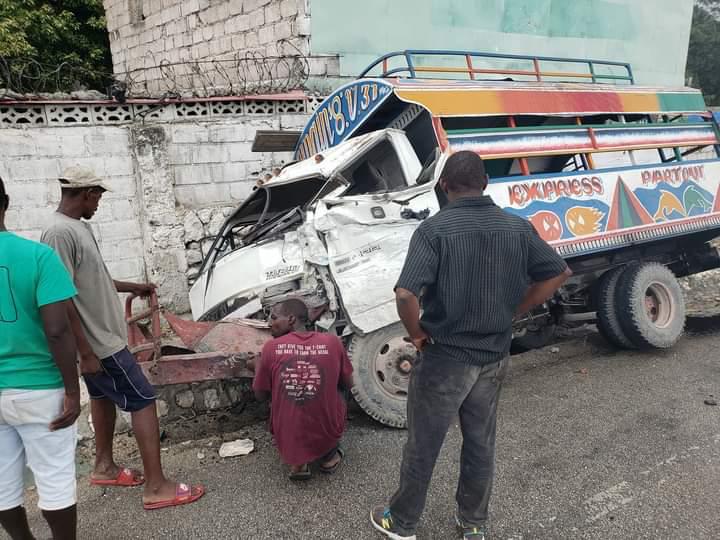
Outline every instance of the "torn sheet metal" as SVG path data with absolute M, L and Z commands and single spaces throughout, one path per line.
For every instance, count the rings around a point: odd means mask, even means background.
M 332 205 L 324 212 L 317 211 L 315 225 L 324 236 L 330 261 L 330 271 L 340 293 L 346 313 L 353 326 L 363 333 L 368 333 L 396 322 L 398 318 L 395 307 L 393 290 L 403 266 L 411 236 L 422 221 L 415 219 L 404 219 L 401 214 L 403 209 L 409 209 L 417 213 L 427 209 L 434 214 L 438 209 L 438 204 L 431 187 L 427 186 L 417 190 L 409 199 L 406 191 L 394 198 L 391 193 L 382 200 L 372 196 L 355 197 L 353 201 L 344 198 L 340 204 Z
M 295 231 L 287 234 L 283 238 L 248 246 L 235 251 L 217 261 L 211 271 L 203 274 L 194 285 L 190 292 L 191 305 L 193 309 L 193 318 L 197 320 L 210 310 L 223 302 L 236 298 L 252 298 L 266 287 L 300 278 L 305 273 L 303 253 Z M 211 282 L 207 286 L 208 275 Z
M 210 273 L 210 285 L 206 288 L 207 272 L 202 275 L 190 291 L 193 318 L 197 320 L 210 310 L 223 302 L 238 298 L 252 299 L 269 287 L 302 278 L 308 271 L 305 262 L 328 266 L 327 252 L 312 222 L 306 222 L 297 230 L 286 233 L 283 238 L 251 245 L 232 252 L 219 260 Z M 252 314 L 244 311 L 242 316 L 248 316 Z

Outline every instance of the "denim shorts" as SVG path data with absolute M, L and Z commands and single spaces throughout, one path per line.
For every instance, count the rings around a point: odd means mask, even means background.
M 138 411 L 155 402 L 156 396 L 154 388 L 149 382 L 129 349 L 125 348 L 119 352 L 101 360 L 103 371 L 97 374 L 83 376 L 91 399 L 108 399 L 115 403 L 121 410 L 128 412 Z
M 76 482 L 75 453 L 77 436 L 76 425 L 50 432 L 49 426 L 62 412 L 65 391 L 61 388 L 48 390 L 20 390 L 10 389 L 0 391 L 0 511 L 8 510 L 23 504 L 24 484 L 24 473 L 26 464 L 32 471 L 38 494 L 38 505 L 41 510 L 50 511 L 62 510 L 76 504 Z

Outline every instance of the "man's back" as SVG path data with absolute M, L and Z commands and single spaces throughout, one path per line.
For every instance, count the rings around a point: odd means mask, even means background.
M 418 287 L 424 287 L 422 325 L 436 343 L 473 351 L 474 363 L 485 363 L 496 360 L 508 353 L 513 316 L 530 283 L 556 276 L 564 270 L 565 264 L 546 243 L 541 240 L 530 223 L 497 207 L 488 196 L 459 199 L 422 224 L 414 235 L 403 274 L 397 286 L 419 293 Z
M 66 272 L 57 256 L 49 247 L 20 237 L 8 232 L 0 231 L 0 390 L 12 388 L 23 389 L 47 389 L 60 388 L 64 385 L 49 350 L 40 313 L 40 307 L 72 297 L 75 291 Z
M 305 464 L 318 458 L 331 449 L 327 445 L 337 441 L 343 433 L 345 426 L 346 406 L 338 388 L 342 381 L 351 379 L 352 367 L 342 344 L 336 336 L 315 332 L 292 332 L 281 337 L 271 340 L 264 346 L 254 385 L 255 390 L 270 391 L 272 396 L 272 430 L 283 458 L 288 464 Z

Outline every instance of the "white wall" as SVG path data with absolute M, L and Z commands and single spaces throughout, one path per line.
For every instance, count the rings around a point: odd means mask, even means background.
M 241 121 L 198 122 L 166 124 L 169 160 L 173 173 L 176 198 L 179 204 L 191 209 L 203 208 L 210 205 L 239 203 L 248 196 L 256 180 L 274 166 L 278 166 L 292 159 L 292 153 L 252 153 L 251 148 L 257 130 L 301 130 L 309 116 L 299 115 L 277 115 Z
M 145 274 L 142 252 L 143 243 L 138 219 L 139 213 L 136 194 L 136 186 L 127 128 L 106 126 L 79 126 L 47 128 L 0 128 L 0 171 L 11 199 L 6 226 L 11 230 L 29 238 L 39 240 L 43 227 L 59 202 L 60 190 L 57 178 L 65 167 L 79 165 L 90 167 L 97 173 L 107 178 L 114 190 L 103 197 L 98 212 L 91 222 L 103 255 L 113 276 L 121 280 L 142 280 Z

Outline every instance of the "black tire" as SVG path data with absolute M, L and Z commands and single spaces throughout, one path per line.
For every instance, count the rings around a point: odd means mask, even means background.
M 348 347 L 349 355 L 354 368 L 354 386 L 351 392 L 359 406 L 371 417 L 385 425 L 397 428 L 405 428 L 407 424 L 407 385 L 409 381 L 409 375 L 415 356 L 415 348 L 402 340 L 407 334 L 401 323 L 397 323 L 363 336 L 357 335 L 353 336 Z
M 595 307 L 597 315 L 597 326 L 600 333 L 608 342 L 617 347 L 628 349 L 633 349 L 637 348 L 625 333 L 619 319 L 619 313 L 616 302 L 618 282 L 625 271 L 627 267 L 621 266 L 612 269 L 604 273 L 597 282 L 595 293 Z
M 649 349 L 664 349 L 672 347 L 683 334 L 685 323 L 685 307 L 684 298 L 679 284 L 674 274 L 664 265 L 657 263 L 643 263 L 630 266 L 621 277 L 616 290 L 616 302 L 620 323 L 625 334 L 638 348 Z
M 551 343 L 555 335 L 556 328 L 556 324 L 548 324 L 532 331 L 528 329 L 524 335 L 513 338 L 511 345 L 511 354 L 518 354 L 545 347 Z

